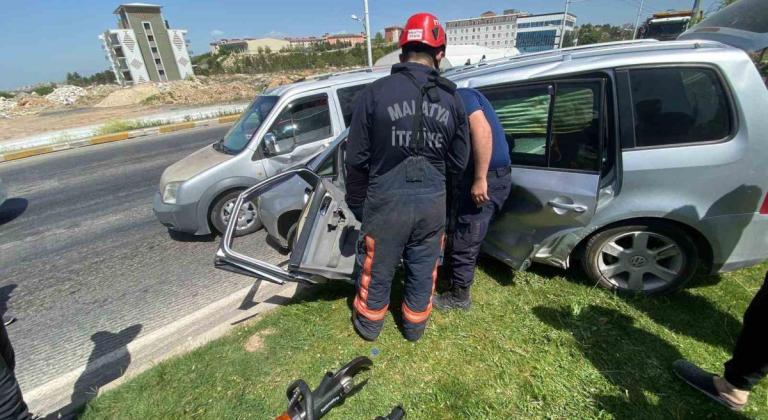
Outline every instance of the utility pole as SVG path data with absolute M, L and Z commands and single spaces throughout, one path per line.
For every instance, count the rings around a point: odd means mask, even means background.
M 700 0 L 694 0 L 694 4 L 692 10 L 692 15 L 688 25 L 689 28 L 698 23 L 699 22 L 699 18 L 701 2 Z
M 569 6 L 571 0 L 565 0 L 564 16 L 562 21 L 560 35 L 559 44 L 559 48 L 563 49 L 566 27 L 566 23 L 568 14 Z
M 632 39 L 634 40 L 636 39 L 639 26 L 640 20 L 641 15 L 644 4 L 644 0 L 640 0 L 640 5 L 639 5 L 635 23 L 633 36 Z
M 367 50 L 368 64 L 369 68 L 373 68 L 373 62 L 371 40 L 371 35 L 369 13 L 368 0 L 364 0 L 364 11 L 365 25 L 367 45 Z

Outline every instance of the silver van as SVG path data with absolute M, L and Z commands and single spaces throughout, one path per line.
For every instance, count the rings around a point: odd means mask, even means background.
M 352 104 L 358 93 L 369 83 L 387 74 L 380 71 L 362 70 L 344 73 L 319 76 L 312 79 L 266 90 L 252 102 L 237 121 L 219 142 L 201 149 L 168 167 L 162 175 L 154 201 L 153 210 L 159 221 L 171 230 L 201 235 L 223 232 L 233 213 L 233 202 L 243 190 L 290 167 L 301 165 L 324 149 L 347 125 L 351 117 Z M 237 212 L 237 236 L 257 231 L 261 226 L 254 202 L 249 202 Z
M 768 146 L 768 120 L 764 111 L 768 105 L 768 90 L 750 56 L 741 50 L 714 41 L 692 40 L 663 42 L 641 41 L 597 45 L 525 55 L 450 71 L 447 76 L 459 85 L 477 88 L 489 98 L 502 121 L 510 147 L 514 188 L 501 214 L 491 226 L 483 251 L 515 269 L 526 269 L 533 261 L 567 269 L 578 260 L 591 279 L 604 287 L 622 292 L 656 294 L 679 288 L 702 266 L 712 274 L 754 265 L 768 258 Z M 278 283 L 288 281 L 315 282 L 320 278 L 351 280 L 359 224 L 344 204 L 344 133 L 333 146 L 305 166 L 276 176 L 242 193 L 235 206 L 260 198 L 283 197 L 286 211 L 302 208 L 290 241 L 272 222 L 267 228 L 271 236 L 283 236 L 280 243 L 292 245 L 289 264 L 283 269 L 232 249 L 234 224 L 230 224 L 216 256 L 217 266 Z M 273 206 L 268 211 L 279 215 L 282 211 Z

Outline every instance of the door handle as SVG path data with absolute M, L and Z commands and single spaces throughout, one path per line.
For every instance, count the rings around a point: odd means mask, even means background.
M 553 200 L 548 202 L 548 205 L 554 208 L 571 211 L 578 213 L 583 213 L 587 211 L 587 207 L 583 205 L 577 204 L 572 204 L 564 203 L 557 201 Z

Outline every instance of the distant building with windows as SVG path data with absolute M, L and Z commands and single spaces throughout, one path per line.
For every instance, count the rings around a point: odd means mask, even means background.
M 456 45 L 478 45 L 493 48 L 507 48 L 516 47 L 521 53 L 542 51 L 557 48 L 560 42 L 563 18 L 566 22 L 565 29 L 566 34 L 574 29 L 576 21 L 576 16 L 572 14 L 556 13 L 534 15 L 509 8 L 499 15 L 491 11 L 483 13 L 480 17 L 465 19 L 453 20 L 446 22 L 446 31 L 449 43 Z
M 398 42 L 402 33 L 403 28 L 399 26 L 392 26 L 384 28 L 384 37 L 385 41 L 391 43 Z
M 267 48 L 272 51 L 278 51 L 291 46 L 291 42 L 287 39 L 281 39 L 265 37 L 265 38 L 224 39 L 216 41 L 210 44 L 210 51 L 216 55 L 223 50 L 245 54 L 258 54 L 261 48 L 262 53 Z
M 117 81 L 124 85 L 154 81 L 159 82 L 184 79 L 194 74 L 188 48 L 187 31 L 183 29 L 171 29 L 161 13 L 162 6 L 142 3 L 131 3 L 118 6 L 114 13 L 118 18 L 119 29 L 109 29 L 99 36 Z
M 324 43 L 325 42 L 324 38 L 311 36 L 309 37 L 291 37 L 285 38 L 289 43 L 291 48 L 307 48 Z
M 324 39 L 329 45 L 346 44 L 352 46 L 354 46 L 365 43 L 365 35 L 361 33 L 359 34 L 338 34 L 330 35 L 328 34 L 324 35 Z

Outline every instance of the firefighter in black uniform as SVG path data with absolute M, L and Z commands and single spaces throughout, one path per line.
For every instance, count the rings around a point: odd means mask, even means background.
M 393 66 L 392 74 L 373 83 L 358 98 L 351 122 L 345 162 L 346 170 L 347 204 L 361 219 L 360 269 L 352 319 L 355 331 L 366 340 L 375 340 L 381 331 L 388 308 L 392 280 L 396 268 L 402 257 L 405 267 L 404 299 L 402 304 L 403 332 L 406 339 L 416 341 L 423 335 L 430 313 L 438 262 L 443 244 L 446 215 L 446 172 L 461 174 L 470 155 L 466 115 L 454 84 L 438 75 L 439 63 L 445 54 L 446 38 L 445 31 L 435 16 L 424 12 L 410 17 L 400 39 L 401 63 Z

